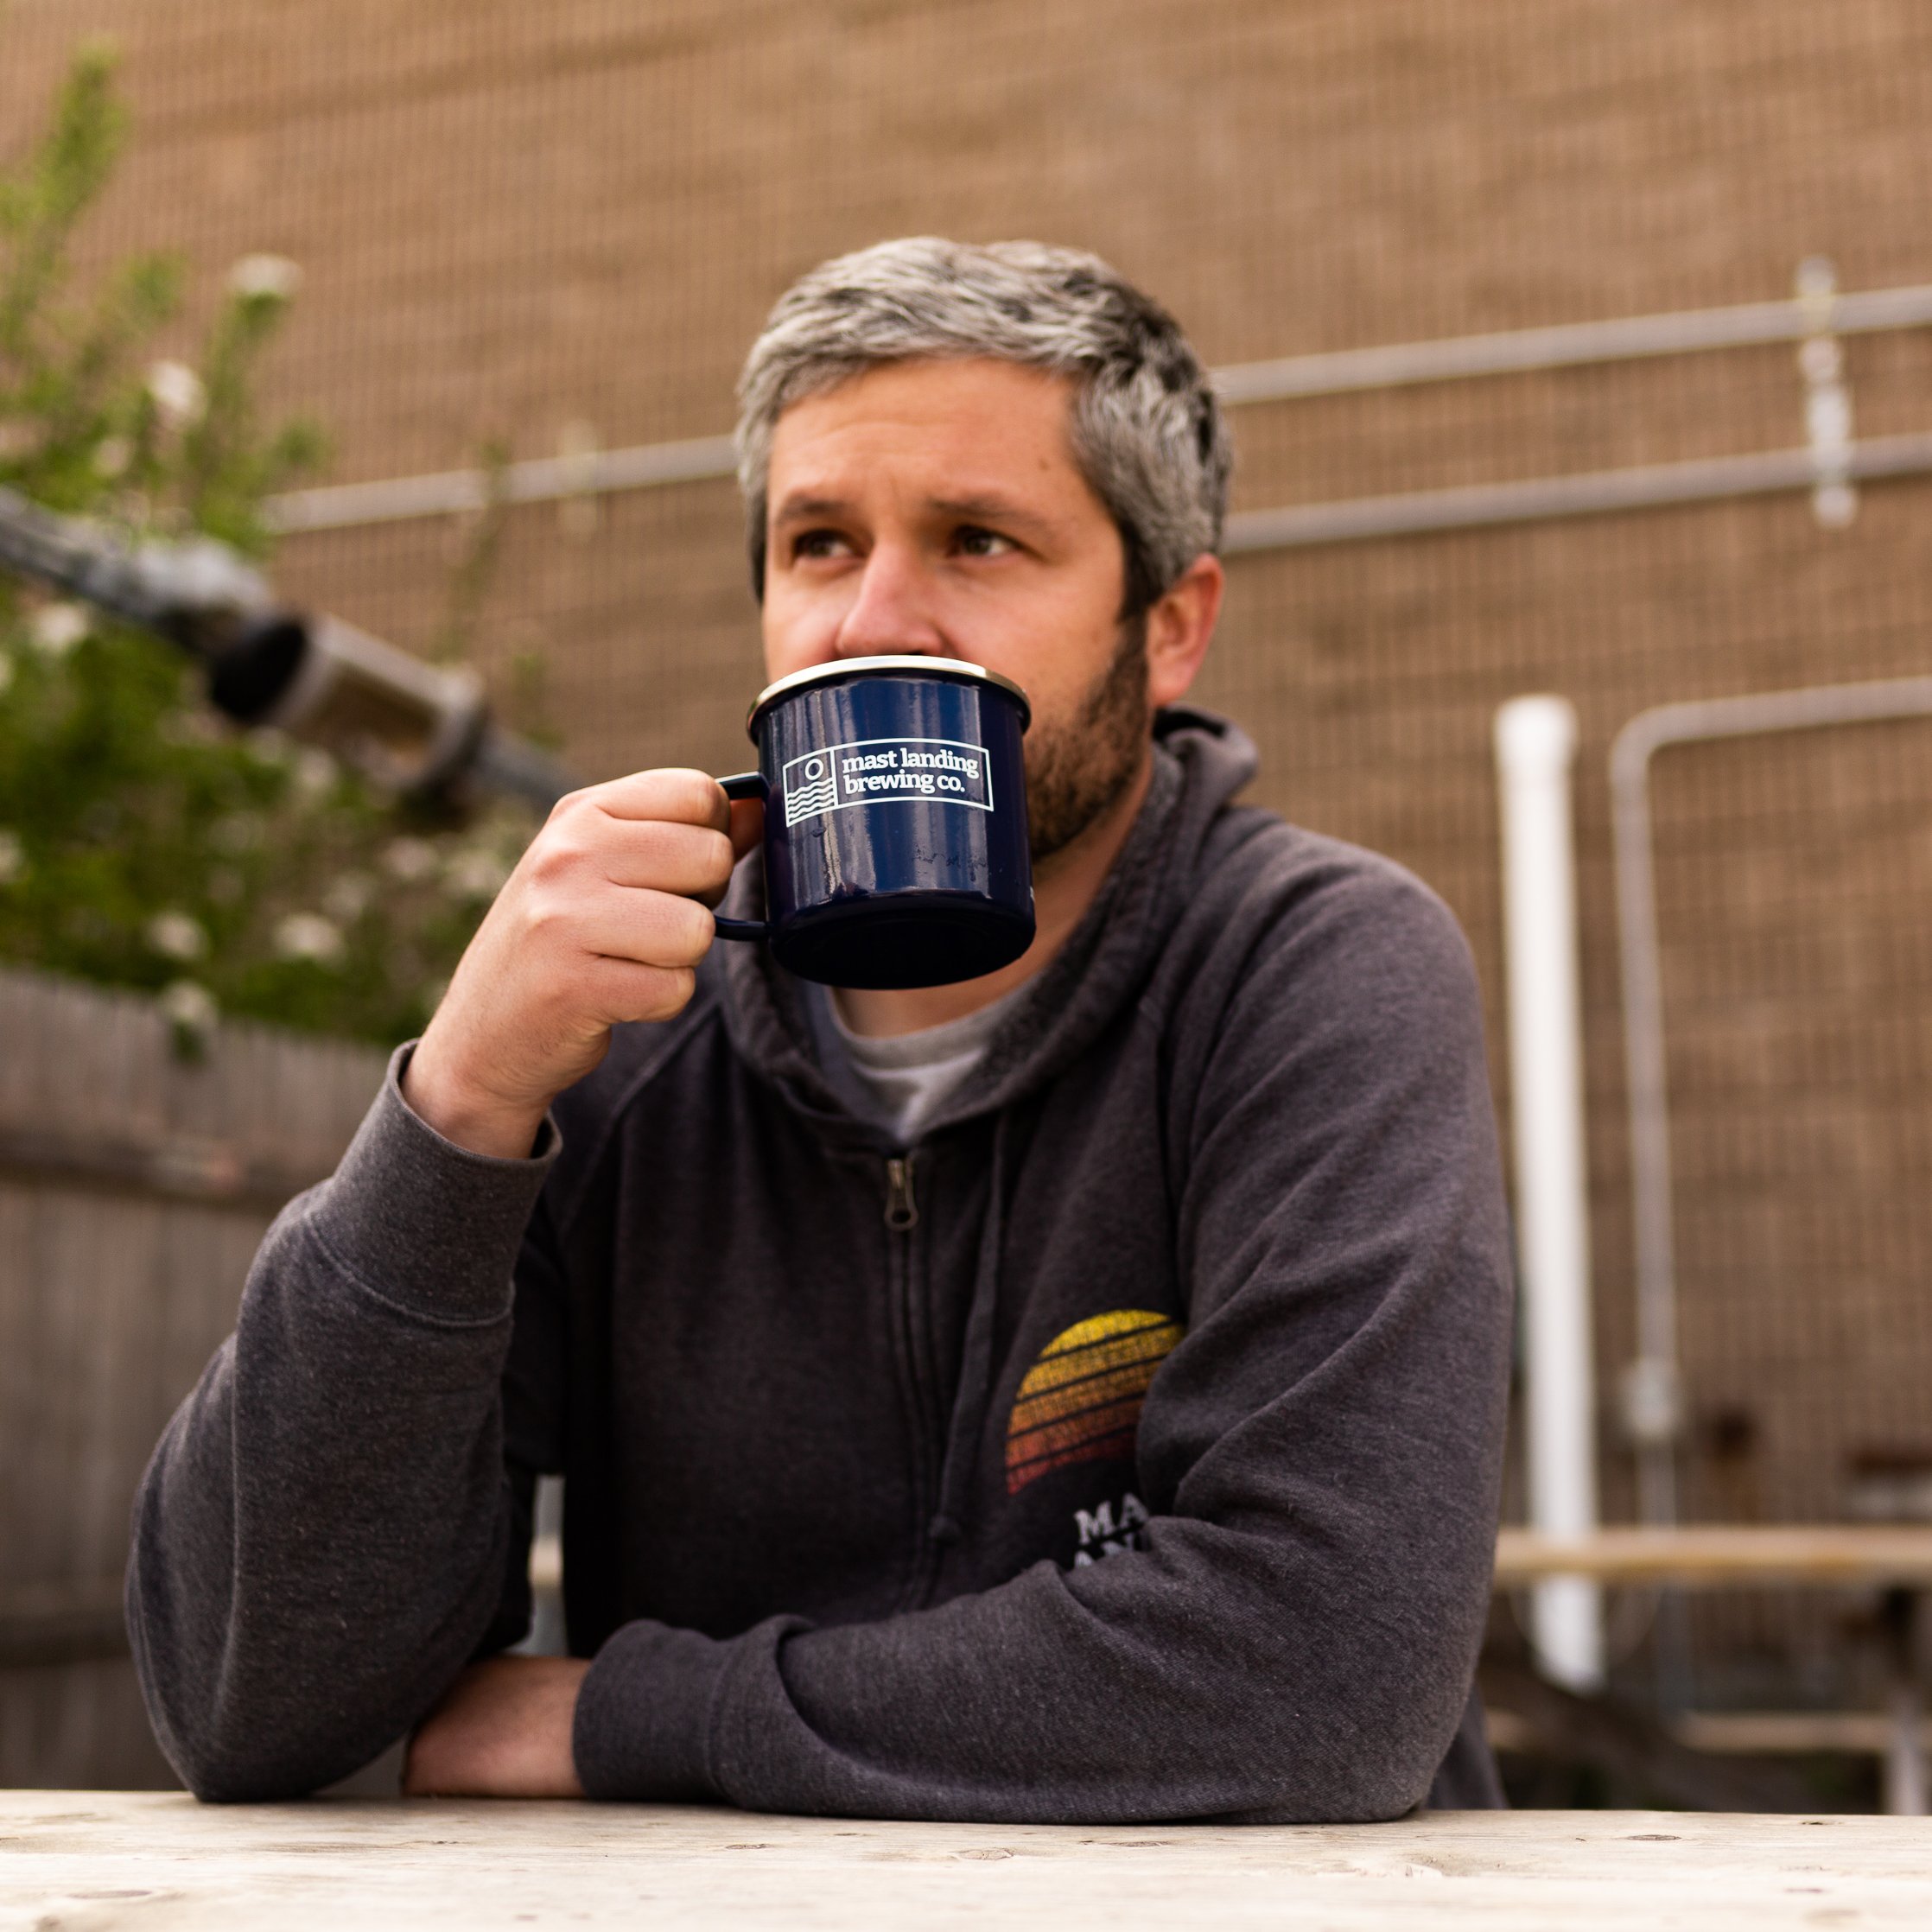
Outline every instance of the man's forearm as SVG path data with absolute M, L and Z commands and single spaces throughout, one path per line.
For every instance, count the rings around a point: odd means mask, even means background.
M 1423 1799 L 1465 1709 L 1486 1597 L 1487 1528 L 1437 1523 L 1434 1548 L 1395 1525 L 1380 1563 L 1326 1524 L 1303 1542 L 1237 1535 L 1182 1519 L 1154 1519 L 1151 1548 L 1069 1573 L 1039 1565 L 1007 1585 L 927 1612 L 819 1630 L 779 1618 L 725 1643 L 645 1623 L 625 1627 L 604 1647 L 576 1700 L 576 1772 L 593 1797 L 730 1802 L 759 1810 L 1007 1822 L 1122 1822 L 1256 1813 L 1309 1822 L 1392 1818 Z
M 129 1593 L 130 1633 L 156 1730 L 185 1781 L 205 1795 L 289 1795 L 344 1775 L 382 1749 L 428 1707 L 474 1649 L 494 1611 L 510 1553 L 498 1382 L 510 1332 L 511 1267 L 543 1164 L 491 1162 L 444 1146 L 404 1109 L 392 1078 L 334 1179 L 289 1209 L 264 1241 L 245 1292 L 237 1331 L 168 1427 L 137 1497 Z

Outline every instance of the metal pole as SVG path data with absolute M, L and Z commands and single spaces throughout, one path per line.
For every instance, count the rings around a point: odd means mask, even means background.
M 1525 1337 L 1528 1489 L 1531 1526 L 1553 1539 L 1584 1539 L 1598 1528 L 1595 1426 L 1579 994 L 1570 785 L 1578 732 L 1573 707 L 1555 696 L 1525 696 L 1504 704 L 1496 715 L 1495 739 L 1502 793 L 1505 939 L 1516 1217 Z M 1554 1577 L 1535 1586 L 1533 1632 L 1543 1674 L 1579 1692 L 1601 1687 L 1605 1668 L 1601 1587 L 1583 1577 Z
M 1819 456 L 1809 448 L 1776 451 L 1243 512 L 1228 518 L 1222 550 L 1227 555 L 1514 524 L 1799 491 L 1811 492 L 1818 484 Z M 1932 435 L 1910 434 L 1865 440 L 1844 450 L 1843 474 L 1852 480 L 1868 480 L 1932 473 Z
M 1802 340 L 1816 332 L 1816 309 L 1802 292 L 1795 299 L 1667 313 L 1284 358 L 1220 368 L 1212 378 L 1223 402 L 1238 405 L 1710 351 Z M 1830 327 L 1834 334 L 1874 333 L 1932 323 L 1932 284 L 1833 295 Z

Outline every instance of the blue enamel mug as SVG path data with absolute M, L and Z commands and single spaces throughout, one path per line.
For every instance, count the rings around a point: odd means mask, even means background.
M 779 963 L 803 979 L 858 988 L 914 988 L 975 979 L 1019 958 L 1033 939 L 1034 921 L 1022 744 L 1031 710 L 1024 691 L 1008 679 L 963 660 L 882 655 L 818 665 L 777 681 L 758 696 L 747 720 L 759 769 L 720 780 L 729 797 L 764 801 L 765 920 L 717 918 L 720 938 L 768 941 Z

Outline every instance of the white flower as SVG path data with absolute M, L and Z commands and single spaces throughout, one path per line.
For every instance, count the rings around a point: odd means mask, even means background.
M 299 802 L 311 805 L 327 797 L 334 790 L 340 772 L 336 760 L 327 752 L 316 747 L 302 747 L 296 752 L 293 763 L 292 788 Z
M 162 1018 L 184 1033 L 203 1039 L 211 1032 L 219 1016 L 219 1008 L 213 995 L 205 988 L 190 980 L 181 979 L 171 982 L 158 997 L 157 1007 Z
M 391 840 L 382 853 L 382 864 L 393 878 L 406 884 L 421 882 L 435 873 L 439 866 L 435 848 L 425 839 L 405 836 Z
M 330 884 L 323 896 L 323 909 L 334 918 L 344 925 L 353 925 L 366 910 L 373 896 L 375 881 L 364 874 L 351 872 L 341 874 Z
M 165 426 L 177 429 L 192 426 L 200 420 L 207 406 L 206 390 L 198 374 L 185 364 L 174 360 L 159 360 L 148 371 L 147 389 Z
M 286 767 L 290 762 L 294 749 L 293 742 L 285 732 L 273 726 L 257 726 L 245 734 L 249 750 L 258 763 L 275 768 Z
M 455 854 L 443 870 L 444 882 L 455 895 L 468 899 L 493 899 L 508 878 L 508 869 L 498 856 L 486 848 L 474 847 Z
M 27 866 L 23 845 L 17 833 L 7 828 L 0 828 L 0 887 L 16 884 L 25 875 Z
M 109 480 L 118 478 L 125 473 L 132 460 L 134 450 L 132 442 L 124 435 L 112 435 L 103 439 L 95 448 L 92 460 L 92 467 L 99 476 Z
M 317 913 L 292 913 L 283 918 L 275 928 L 274 943 L 277 954 L 289 960 L 306 960 L 326 965 L 339 963 L 345 950 L 341 930 L 330 919 Z
M 265 298 L 279 302 L 289 301 L 299 288 L 302 276 L 300 265 L 287 257 L 271 253 L 254 253 L 241 258 L 232 266 L 226 280 L 230 293 L 244 300 Z
M 73 601 L 50 603 L 35 611 L 29 625 L 29 636 L 41 652 L 52 658 L 62 658 L 92 629 L 90 617 L 84 607 Z
M 164 956 L 186 963 L 201 958 L 208 950 L 209 938 L 204 928 L 190 915 L 172 908 L 155 914 L 147 923 L 143 934 L 150 949 Z

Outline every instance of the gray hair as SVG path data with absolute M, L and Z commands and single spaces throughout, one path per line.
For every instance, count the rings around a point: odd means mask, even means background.
M 1173 318 L 1095 255 L 1026 241 L 976 246 L 925 236 L 891 241 L 829 261 L 806 274 L 779 299 L 749 354 L 739 384 L 738 473 L 745 500 L 753 592 L 763 597 L 769 458 L 776 424 L 787 407 L 883 364 L 922 359 L 992 358 L 1071 378 L 1076 386 L 1071 417 L 1072 456 L 1119 528 L 1127 554 L 1123 606 L 1129 615 L 1148 608 L 1200 555 L 1219 545 L 1232 461 L 1231 442 L 1204 370 Z

